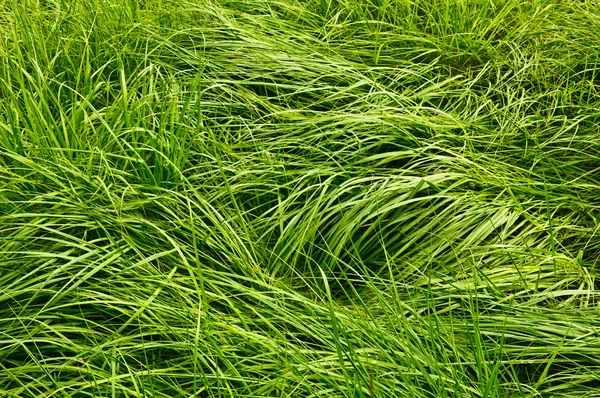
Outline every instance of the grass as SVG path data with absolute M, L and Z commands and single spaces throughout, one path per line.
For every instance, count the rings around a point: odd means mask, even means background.
M 184 0 L 83 0 L 0 0 L 0 397 L 598 397 L 600 384 L 600 309 L 598 275 L 600 252 L 600 180 L 600 8 L 594 1 L 506 0 L 351 0 Z

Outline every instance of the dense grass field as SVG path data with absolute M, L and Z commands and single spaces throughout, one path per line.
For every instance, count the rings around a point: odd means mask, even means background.
M 585 0 L 0 0 L 0 397 L 490 397 L 600 397 L 600 3 Z

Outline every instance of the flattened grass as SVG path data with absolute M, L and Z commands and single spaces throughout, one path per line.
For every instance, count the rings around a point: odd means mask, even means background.
M 233 397 L 594 397 L 600 382 L 598 263 L 600 248 L 598 195 L 600 159 L 599 115 L 600 9 L 592 1 L 306 1 L 106 1 L 0 3 L 0 396 Z

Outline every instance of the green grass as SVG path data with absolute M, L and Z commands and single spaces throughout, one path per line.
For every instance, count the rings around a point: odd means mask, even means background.
M 0 0 L 0 397 L 598 397 L 600 384 L 600 201 L 600 6 L 594 0 L 522 0 L 184 0 Z

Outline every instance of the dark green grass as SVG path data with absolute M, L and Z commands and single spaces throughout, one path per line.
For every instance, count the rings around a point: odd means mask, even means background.
M 599 300 L 600 214 L 600 7 L 593 1 L 318 0 L 262 1 L 11 1 L 0 1 L 0 397 L 597 397 L 600 384 L 600 304 Z

